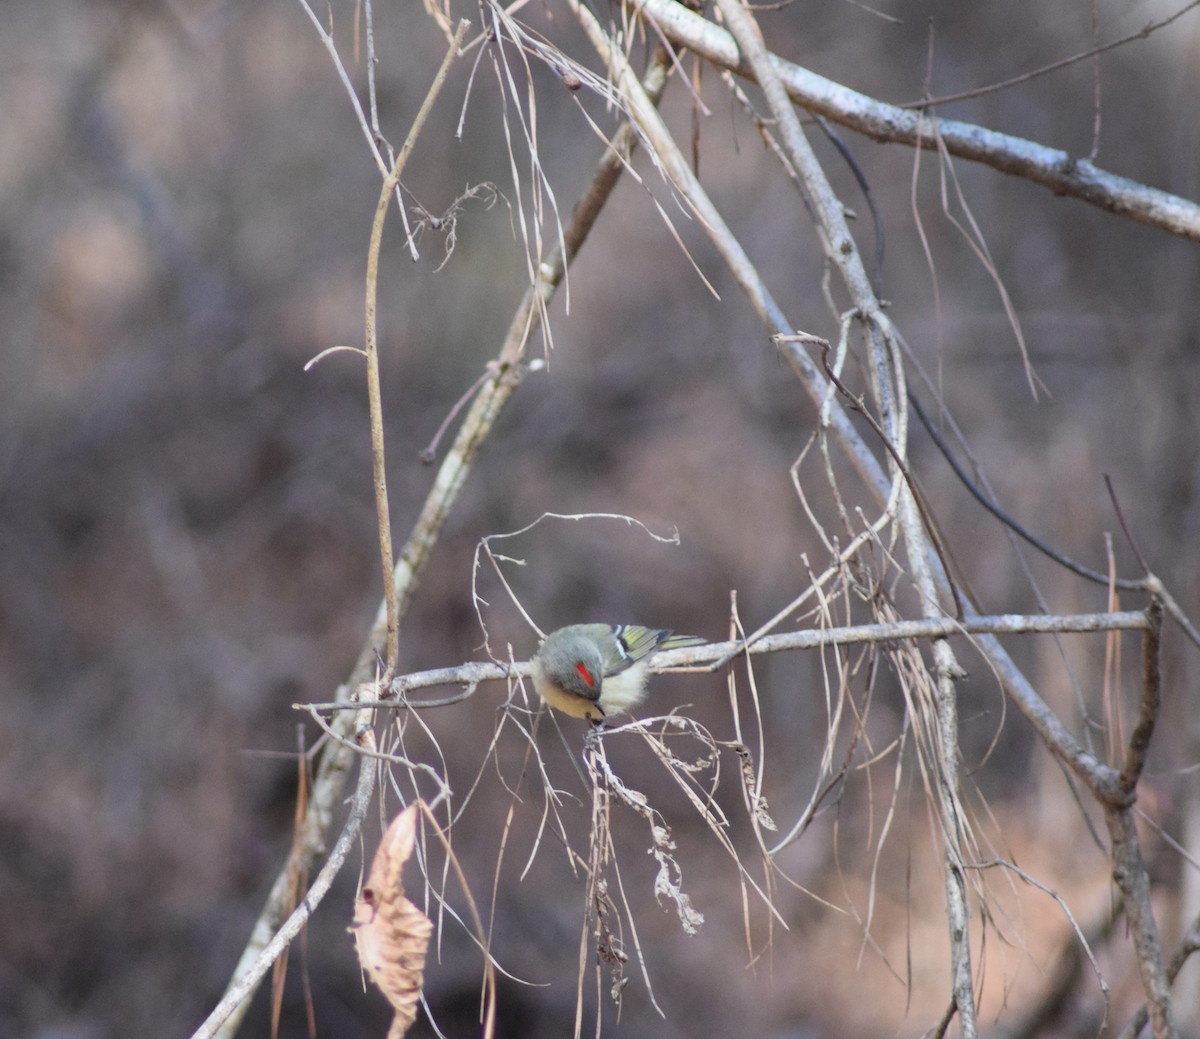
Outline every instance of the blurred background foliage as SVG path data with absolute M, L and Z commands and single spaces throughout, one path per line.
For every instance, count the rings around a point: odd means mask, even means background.
M 348 354 L 302 369 L 324 347 L 361 341 L 364 256 L 380 178 L 335 70 L 298 2 L 16 0 L 6 5 L 0 43 L 0 645 L 0 1034 L 72 1039 L 189 1033 L 219 994 L 290 842 L 298 749 L 316 738 L 289 705 L 329 699 L 354 658 L 380 597 L 363 370 Z M 582 619 L 630 620 L 724 638 L 732 589 L 751 629 L 793 598 L 824 560 L 787 474 L 815 425 L 815 412 L 700 234 L 641 160 L 646 187 L 624 179 L 555 304 L 549 370 L 528 377 L 482 455 L 402 628 L 403 667 L 412 670 L 478 658 L 482 637 L 472 603 L 472 553 L 482 535 L 521 528 L 543 512 L 625 512 L 682 541 L 669 548 L 616 521 L 544 524 L 503 549 L 528 563 L 508 575 L 543 629 Z M 962 161 L 954 171 L 1018 314 L 1045 394 L 1033 399 L 995 284 L 942 210 L 936 158 L 913 153 L 840 133 L 870 184 L 887 245 L 880 277 L 892 317 L 939 386 L 1007 510 L 1062 551 L 1103 570 L 1108 533 L 1122 574 L 1136 571 L 1101 480 L 1108 473 L 1144 551 L 1194 617 L 1198 610 L 1200 255 L 1196 246 Z M 642 821 L 621 816 L 660 1020 L 636 971 L 608 1035 L 916 1036 L 942 1013 L 947 982 L 940 874 L 919 789 L 906 789 L 895 842 L 874 880 L 873 949 L 862 933 L 879 819 L 857 810 L 890 792 L 855 788 L 784 856 L 789 871 L 849 914 L 785 889 L 773 952 L 748 970 L 735 875 L 682 804 L 660 790 L 705 928 L 693 939 L 653 904 Z M 380 326 L 395 530 L 406 533 L 433 478 L 418 456 L 448 411 L 493 356 L 527 276 L 513 186 L 496 80 L 486 56 L 468 97 L 469 60 L 458 62 L 405 180 L 416 201 L 438 214 L 471 184 L 494 182 L 505 201 L 466 204 L 452 257 L 430 232 L 412 264 L 393 219 L 382 265 Z M 1106 40 L 1172 11 L 1171 3 L 880 2 L 887 19 L 847 0 L 803 0 L 760 14 L 772 50 L 860 91 L 896 103 L 997 82 L 1090 47 L 1094 8 Z M 1086 155 L 1093 144 L 1095 76 L 1101 89 L 1100 166 L 1187 198 L 1200 198 L 1200 15 L 1039 80 L 947 107 L 944 114 Z M 962 709 L 964 758 L 1015 858 L 1064 893 L 1085 923 L 1109 908 L 1106 866 L 1061 775 L 973 658 Z M 710 68 L 698 87 L 712 114 L 700 116 L 679 82 L 662 107 L 681 141 L 698 125 L 699 174 L 791 317 L 808 332 L 837 337 L 821 294 L 822 254 L 799 199 Z M 528 878 L 518 876 L 539 817 L 536 804 L 517 816 L 513 856 L 496 898 L 496 955 L 515 975 L 550 987 L 502 986 L 500 1035 L 566 1035 L 572 1026 L 583 884 L 561 853 L 542 849 Z M 1036 595 L 1003 533 L 967 496 L 922 433 L 913 434 L 913 463 L 984 612 L 1104 609 L 1104 594 L 1031 555 Z M 348 935 L 354 869 L 348 871 L 291 961 L 283 1033 L 303 1036 L 306 980 L 322 1036 L 383 1035 L 388 1013 L 375 992 L 363 995 Z M 773 812 L 788 826 L 815 780 L 825 728 L 820 658 L 809 653 L 760 665 Z M 444 50 L 436 26 L 416 4 L 375 5 L 383 132 L 398 146 Z M 1050 899 L 1034 892 L 988 960 L 984 1023 L 1037 997 L 1069 931 Z M 1195 726 L 1196 658 L 1167 639 L 1167 713 L 1143 805 L 1173 833 L 1183 827 Z M 577 199 L 601 150 L 569 91 L 535 68 L 540 154 L 562 213 Z M 1029 640 L 1011 646 L 1045 697 L 1073 723 L 1077 688 L 1092 703 L 1102 675 L 1100 645 Z M 452 926 L 429 973 L 429 997 L 448 1036 L 475 1032 L 478 954 Z M 470 702 L 426 717 L 457 778 L 475 774 L 503 694 L 485 686 Z M 505 794 L 500 786 L 456 833 L 456 847 L 486 905 Z M 492 641 L 525 659 L 537 642 L 485 569 L 479 579 Z M 722 681 L 659 679 L 661 697 L 727 732 Z M 846 164 L 814 125 L 811 136 L 869 244 L 870 214 Z M 588 54 L 566 11 L 544 2 L 522 15 L 578 57 Z M 335 36 L 360 93 L 366 80 L 351 4 L 334 3 Z M 1105 961 L 1117 1022 L 1140 995 L 1117 946 Z M 1166 936 L 1183 916 L 1179 858 L 1165 857 L 1159 871 Z M 721 299 L 710 296 L 658 217 L 646 192 L 656 195 Z M 886 743 L 904 708 L 884 675 L 873 716 Z M 1094 987 L 1062 1009 L 1072 1028 L 1094 1027 L 1103 1005 Z M 658 789 L 656 766 L 631 753 L 620 770 L 637 789 Z M 551 738 L 546 756 L 573 783 L 567 753 Z M 243 1034 L 267 1034 L 262 998 Z M 615 121 L 594 98 L 579 99 L 607 129 Z M 587 806 L 569 800 L 571 823 L 586 832 Z

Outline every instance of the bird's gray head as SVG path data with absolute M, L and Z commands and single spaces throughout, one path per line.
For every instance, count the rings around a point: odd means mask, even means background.
M 549 636 L 539 651 L 544 674 L 566 691 L 594 701 L 600 694 L 604 672 L 603 658 L 594 641 L 577 633 L 559 631 Z

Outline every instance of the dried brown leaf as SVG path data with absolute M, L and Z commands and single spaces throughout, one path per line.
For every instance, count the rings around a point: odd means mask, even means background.
M 417 906 L 404 897 L 401 869 L 413 851 L 417 806 L 411 804 L 390 823 L 372 863 L 367 884 L 356 901 L 353 929 L 360 965 L 393 1005 L 396 1014 L 387 1039 L 402 1039 L 415 1019 L 421 991 L 426 952 L 433 925 Z

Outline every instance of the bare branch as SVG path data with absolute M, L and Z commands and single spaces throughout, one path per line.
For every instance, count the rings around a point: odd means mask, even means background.
M 1105 804 L 1106 819 L 1112 843 L 1110 852 L 1113 878 L 1124 899 L 1124 909 L 1131 930 L 1150 1023 L 1155 1039 L 1170 1039 L 1177 1035 L 1170 1000 L 1170 982 L 1163 964 L 1161 946 L 1151 900 L 1151 883 L 1137 834 L 1135 808 L 1136 786 L 1142 772 L 1160 704 L 1159 643 L 1163 608 L 1155 601 L 1148 610 L 1149 625 L 1143 640 L 1143 694 L 1139 719 L 1130 738 L 1124 766 L 1117 781 L 1113 795 Z
M 973 89 L 907 103 L 904 108 L 926 108 L 974 98 L 1001 91 L 1088 59 L 1138 40 L 1145 39 L 1158 30 L 1174 22 L 1200 4 L 1200 0 L 1192 0 L 1185 6 L 1156 22 L 1149 23 L 1137 31 L 1120 38 L 1096 45 L 1086 50 L 1002 81 Z
M 469 24 L 465 19 L 458 23 L 454 36 L 420 108 L 394 165 L 382 185 L 371 230 L 367 264 L 365 308 L 365 350 L 367 369 L 374 487 L 386 609 L 386 664 L 388 676 L 394 673 L 397 665 L 399 621 L 394 581 L 390 512 L 387 492 L 383 412 L 377 344 L 376 317 L 379 259 L 384 223 L 393 192 L 399 184 L 404 169 L 445 80 L 450 64 L 458 52 Z
M 877 428 L 898 472 L 906 473 L 907 417 L 903 367 L 896 339 L 884 314 L 846 220 L 845 212 L 808 142 L 781 79 L 764 46 L 760 28 L 739 0 L 717 0 L 717 7 L 735 39 L 744 63 L 749 65 L 765 95 L 790 162 L 802 181 L 814 209 L 827 261 L 838 270 L 862 325 L 870 361 L 871 386 L 879 421 Z M 972 1039 L 978 1031 L 971 964 L 969 921 L 963 863 L 964 822 L 959 797 L 959 761 L 956 681 L 965 675 L 946 639 L 935 639 L 933 647 L 936 680 L 934 695 L 937 729 L 935 754 L 935 802 L 941 817 L 948 924 L 951 943 L 952 992 L 963 1036 Z M 960 616 L 963 605 L 945 566 L 940 564 L 940 551 L 934 528 L 911 487 L 906 484 L 900 495 L 897 515 L 924 616 L 940 615 L 939 592 L 950 590 Z M 826 374 L 833 382 L 837 378 L 827 365 Z
M 514 315 L 495 364 L 497 372 L 476 397 L 426 499 L 425 505 L 398 559 L 391 580 L 396 592 L 396 614 L 403 617 L 416 583 L 476 457 L 503 408 L 528 370 L 522 362 L 528 341 L 538 327 L 546 305 L 562 278 L 567 265 L 582 245 L 623 170 L 629 152 L 636 144 L 638 136 L 625 126 L 617 135 L 613 147 L 600 161 L 588 191 L 573 212 L 562 238 L 566 252 L 555 250 L 539 267 L 537 282 L 527 290 Z M 333 740 L 321 756 L 301 834 L 299 864 L 305 868 L 322 853 L 346 777 L 354 763 L 355 753 L 340 740 Z M 229 986 L 250 995 L 257 982 L 242 986 L 243 973 L 256 959 L 288 912 L 288 867 L 278 875 Z M 355 689 L 369 678 L 386 643 L 387 603 L 383 602 L 344 689 Z M 663 63 L 651 64 L 647 85 L 657 96 L 665 83 L 666 75 Z M 330 726 L 343 738 L 353 733 L 353 710 L 344 710 Z M 341 698 L 336 705 L 344 709 L 353 705 Z M 221 1034 L 233 1035 L 236 1024 Z
M 1125 914 L 1132 934 L 1137 964 L 1146 998 L 1152 1032 L 1156 1039 L 1173 1039 L 1179 1034 L 1174 1024 L 1170 998 L 1170 988 L 1163 962 L 1160 941 L 1151 903 L 1151 886 L 1146 863 L 1140 848 L 1132 805 L 1121 807 L 1107 807 L 1106 818 L 1112 844 L 1110 852 L 1113 878 L 1123 897 Z
M 1141 710 L 1138 721 L 1130 737 L 1125 763 L 1120 776 L 1119 785 L 1121 792 L 1131 799 L 1145 764 L 1146 757 L 1155 726 L 1161 702 L 1160 645 L 1163 611 L 1161 604 L 1156 601 L 1151 603 L 1147 611 L 1149 625 L 1143 637 L 1143 681 Z
M 1200 204 L 1113 174 L 1064 151 L 960 121 L 938 119 L 935 136 L 930 115 L 880 102 L 771 54 L 771 61 L 793 101 L 810 111 L 881 142 L 901 143 L 934 150 L 938 134 L 949 153 L 1037 183 L 1060 195 L 1073 197 L 1108 211 L 1195 241 L 1200 241 Z M 636 5 L 667 39 L 741 75 L 750 76 L 731 34 L 673 0 L 635 0 Z
M 1145 613 L 1138 611 L 1055 616 L 1041 615 L 1004 615 L 977 617 L 962 621 L 951 618 L 935 618 L 797 631 L 763 636 L 751 642 L 733 640 L 658 652 L 652 659 L 650 669 L 656 673 L 720 666 L 742 653 L 754 654 L 917 639 L 942 639 L 957 635 L 971 636 L 1005 634 L 1092 633 L 1115 630 L 1147 630 L 1149 622 Z M 483 682 L 526 678 L 530 673 L 529 663 L 472 662 L 452 667 L 422 671 L 395 677 L 382 700 L 358 703 L 293 704 L 298 709 L 343 710 L 362 705 L 381 708 L 443 706 L 461 701 L 462 695 L 435 701 L 410 701 L 407 694 L 415 690 L 447 685 L 460 685 L 472 690 Z
M 269 919 L 260 918 L 230 984 L 221 1000 L 193 1035 L 191 1039 L 206 1039 L 233 1034 L 250 999 L 267 970 L 298 934 L 330 888 L 346 859 L 366 816 L 374 789 L 376 766 L 371 757 L 364 757 L 360 764 L 358 785 L 353 798 L 351 812 L 332 851 L 303 898 L 272 937 L 273 925 Z M 370 710 L 360 710 L 353 719 L 360 746 L 369 747 L 374 744 Z M 277 888 L 284 876 L 275 881 Z
M 689 164 L 663 120 L 639 84 L 620 46 L 614 44 L 590 9 L 577 0 L 567 1 L 601 58 L 613 69 L 627 112 L 656 156 L 671 185 L 685 198 L 699 218 L 703 228 L 771 335 L 787 335 L 795 331 Z M 889 482 L 878 462 L 860 437 L 843 407 L 828 406 L 827 419 L 866 484 L 885 497 Z M 818 365 L 802 351 L 784 349 L 784 355 L 798 372 L 806 390 L 819 407 L 828 401 L 830 387 Z

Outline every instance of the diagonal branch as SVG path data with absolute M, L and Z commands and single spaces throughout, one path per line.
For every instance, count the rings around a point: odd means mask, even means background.
M 871 383 L 892 463 L 903 472 L 907 445 L 904 379 L 895 337 L 884 315 L 839 201 L 804 134 L 798 116 L 763 43 L 759 27 L 740 0 L 717 0 L 717 6 L 765 95 L 790 162 L 804 184 L 815 213 L 827 259 L 840 273 L 862 325 L 870 359 Z M 952 955 L 951 986 L 962 1034 L 969 1039 L 978 1033 L 971 964 L 969 920 L 965 878 L 962 870 L 964 830 L 959 794 L 959 742 L 956 682 L 965 675 L 946 639 L 935 639 L 933 647 L 936 680 L 934 698 L 937 721 L 937 806 L 941 819 L 947 913 Z M 924 616 L 940 615 L 940 594 L 951 582 L 937 559 L 932 533 L 927 530 L 911 487 L 905 483 L 899 499 L 898 517 Z
M 614 77 L 624 97 L 627 112 L 654 151 L 674 186 L 700 217 L 702 225 L 772 336 L 789 336 L 793 330 L 752 264 L 698 181 L 660 116 L 644 100 L 620 48 L 614 47 L 589 9 L 575 0 L 567 0 L 595 48 L 614 71 Z M 977 644 L 996 673 L 1007 694 L 1034 727 L 1053 754 L 1080 776 L 1097 798 L 1109 797 L 1116 782 L 1116 770 L 1094 758 L 1069 732 L 993 635 L 979 635 Z M 828 381 L 819 367 L 797 343 L 780 340 L 779 347 L 809 395 L 822 409 L 822 416 L 872 493 L 881 501 L 888 500 L 890 480 L 836 399 L 830 398 Z M 967 618 L 978 616 L 967 603 L 965 613 Z
M 190 1039 L 211 1039 L 215 1036 L 232 1035 L 236 1030 L 246 1007 L 265 973 L 299 933 L 332 884 L 349 854 L 370 806 L 376 772 L 376 762 L 367 755 L 361 759 L 358 785 L 354 795 L 350 814 L 332 852 L 306 893 L 280 927 L 264 929 L 260 918 L 246 952 L 255 954 L 248 959 L 245 954 L 221 1000 Z M 351 715 L 358 745 L 368 747 L 374 744 L 370 710 L 360 709 Z M 254 940 L 262 937 L 260 948 Z
M 478 394 L 434 480 L 420 515 L 398 557 L 392 576 L 397 619 L 405 614 L 422 571 L 439 539 L 441 529 L 502 409 L 529 370 L 523 359 L 527 344 L 537 330 L 547 305 L 611 194 L 638 139 L 628 123 L 618 131 L 611 146 L 599 162 L 588 190 L 576 207 L 563 234 L 563 248 L 555 248 L 539 267 L 536 283 L 528 288 L 516 309 L 495 364 L 494 373 Z M 339 691 L 339 706 L 348 708 L 332 721 L 331 727 L 340 738 L 329 741 L 318 764 L 310 801 L 296 846 L 296 858 L 281 869 L 232 976 L 229 992 L 242 981 L 267 948 L 275 949 L 275 935 L 293 902 L 290 879 L 297 869 L 306 869 L 324 852 L 345 783 L 357 756 L 346 740 L 353 736 L 358 704 L 348 694 L 371 680 L 377 662 L 386 651 L 388 628 L 387 600 L 381 603 L 372 628 L 345 685 Z M 653 97 L 660 96 L 667 77 L 666 61 L 659 56 L 648 69 L 645 87 Z M 221 1036 L 232 1036 L 236 1030 L 236 1019 L 232 1016 Z M 243 1013 L 254 985 L 248 987 L 240 1005 Z
M 1038 143 L 956 120 L 937 120 L 937 134 L 933 133 L 933 119 L 925 112 L 905 109 L 863 95 L 771 54 L 770 60 L 791 99 L 805 109 L 880 142 L 902 143 L 935 151 L 939 138 L 951 154 L 1042 185 L 1056 194 L 1069 196 L 1114 213 L 1194 241 L 1200 241 L 1200 204 L 1108 172 L 1088 161 Z M 633 0 L 666 39 L 740 75 L 753 77 L 730 33 L 673 0 Z

